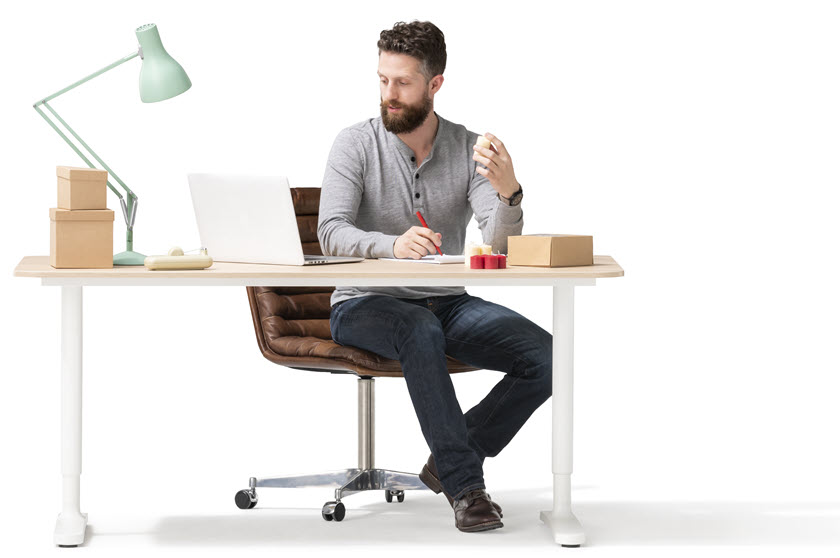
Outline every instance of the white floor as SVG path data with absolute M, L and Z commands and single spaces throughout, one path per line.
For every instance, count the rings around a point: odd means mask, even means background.
M 503 507 L 505 528 L 486 533 L 466 534 L 455 530 L 453 516 L 443 497 L 429 492 L 408 492 L 404 503 L 386 503 L 380 493 L 359 494 L 345 499 L 347 514 L 342 523 L 327 522 L 320 518 L 320 504 L 331 496 L 328 489 L 262 489 L 259 507 L 246 511 L 236 509 L 231 501 L 210 513 L 133 513 L 125 508 L 91 512 L 85 546 L 79 550 L 53 548 L 51 544 L 52 513 L 45 513 L 9 535 L 14 547 L 34 556 L 43 553 L 101 555 L 185 554 L 246 555 L 295 551 L 349 554 L 414 556 L 432 553 L 437 556 L 466 552 L 508 556 L 523 550 L 530 556 L 555 555 L 579 556 L 698 556 L 710 553 L 727 556 L 836 556 L 840 549 L 840 503 L 687 501 L 633 501 L 590 499 L 588 494 L 600 492 L 596 488 L 576 487 L 576 513 L 587 529 L 588 543 L 578 550 L 556 547 L 536 511 L 548 507 L 550 500 L 550 488 L 490 492 Z

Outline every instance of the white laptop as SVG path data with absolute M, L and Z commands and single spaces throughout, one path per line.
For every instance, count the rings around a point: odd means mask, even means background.
M 215 261 L 291 265 L 309 265 L 359 262 L 365 259 L 360 257 L 318 256 L 303 254 L 295 213 L 287 177 L 276 177 L 206 174 L 189 174 L 188 179 L 201 243 Z

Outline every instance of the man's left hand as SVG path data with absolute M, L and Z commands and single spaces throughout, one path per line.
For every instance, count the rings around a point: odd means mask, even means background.
M 502 141 L 488 132 L 484 136 L 492 142 L 491 148 L 485 148 L 474 145 L 473 160 L 485 166 L 476 168 L 477 172 L 488 178 L 491 185 L 502 197 L 509 198 L 519 190 L 519 185 L 515 177 L 511 158 Z

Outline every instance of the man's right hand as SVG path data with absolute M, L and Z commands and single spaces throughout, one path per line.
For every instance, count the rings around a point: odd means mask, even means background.
M 441 234 L 434 232 L 430 229 L 418 226 L 413 226 L 401 236 L 397 238 L 394 244 L 394 257 L 401 258 L 419 259 L 426 255 L 436 253 L 435 246 L 441 246 Z

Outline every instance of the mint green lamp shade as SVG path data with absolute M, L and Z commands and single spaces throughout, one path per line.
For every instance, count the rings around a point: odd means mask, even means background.
M 137 28 L 136 33 L 142 53 L 142 64 L 139 83 L 141 100 L 146 103 L 159 102 L 176 96 L 190 89 L 192 84 L 182 66 L 169 55 L 162 44 L 158 30 L 155 24 L 148 24 Z

